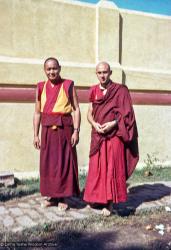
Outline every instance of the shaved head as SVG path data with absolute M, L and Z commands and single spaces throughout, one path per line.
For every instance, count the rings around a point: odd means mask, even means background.
M 110 66 L 107 62 L 103 61 L 101 62 L 99 62 L 96 67 L 96 71 L 97 71 L 99 67 L 104 66 L 105 66 L 106 69 L 110 71 Z
M 44 63 L 44 68 L 46 64 L 46 63 L 50 61 L 54 61 L 58 67 L 60 67 L 59 63 L 57 59 L 53 57 L 50 57 L 46 59 Z
M 107 85 L 111 80 L 110 81 L 110 77 L 112 73 L 112 72 L 110 68 L 110 66 L 107 62 L 101 61 L 103 62 L 99 62 L 96 67 L 96 74 L 98 79 L 100 83 L 103 87 L 106 87 Z

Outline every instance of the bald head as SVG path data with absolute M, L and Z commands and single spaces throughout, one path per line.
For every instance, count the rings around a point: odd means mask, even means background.
M 100 83 L 103 87 L 106 87 L 111 80 L 110 81 L 110 77 L 112 73 L 112 72 L 110 68 L 110 65 L 106 62 L 99 62 L 96 67 L 96 74 L 98 79 Z
M 103 61 L 101 62 L 99 62 L 96 67 L 96 73 L 99 67 L 105 67 L 109 72 L 110 70 L 110 66 L 107 62 Z

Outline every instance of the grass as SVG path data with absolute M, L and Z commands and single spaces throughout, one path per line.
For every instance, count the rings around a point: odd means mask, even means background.
M 128 179 L 128 181 L 130 184 L 137 183 L 156 182 L 154 181 L 171 181 L 171 167 L 152 167 L 151 166 L 150 171 L 152 174 L 153 175 L 147 176 L 145 178 L 144 173 L 146 170 L 146 168 L 142 169 L 137 169 L 133 172 L 132 176 Z M 79 176 L 80 187 L 81 191 L 84 187 L 85 185 L 86 174 L 84 173 L 83 173 Z
M 18 198 L 23 196 L 32 194 L 40 192 L 39 191 L 39 179 L 37 178 L 33 178 L 29 179 L 25 179 L 21 180 L 15 179 L 15 185 L 12 187 L 1 187 L 0 190 L 0 201 L 6 201 L 13 198 Z M 152 182 L 159 181 L 171 181 L 171 168 L 169 167 L 153 167 L 149 170 L 153 173 L 152 174 L 151 176 L 144 177 L 144 173 L 145 169 L 138 170 L 135 170 L 131 177 L 128 179 L 129 184 L 140 183 Z M 85 185 L 86 175 L 85 173 L 80 173 L 79 178 L 80 190 L 84 190 L 83 189 Z
M 171 181 L 171 167 L 152 167 L 150 170 L 150 171 L 152 174 L 153 175 L 147 176 L 145 178 L 144 173 L 146 169 L 138 169 L 134 171 L 132 175 L 129 179 L 128 182 L 131 183 L 141 183 L 148 182 L 165 181 Z
M 40 247 L 55 247 L 55 249 L 64 249 L 65 245 L 72 245 L 76 244 L 79 239 L 86 234 L 101 232 L 113 228 L 120 228 L 121 232 L 127 228 L 128 233 L 131 227 L 137 228 L 142 231 L 149 223 L 154 225 L 162 223 L 169 223 L 171 214 L 165 212 L 163 207 L 159 209 L 151 210 L 142 210 L 138 213 L 131 215 L 122 217 L 114 214 L 114 215 L 108 218 L 105 218 L 99 215 L 93 215 L 88 218 L 82 220 L 64 221 L 60 221 L 56 223 L 45 223 L 41 225 L 27 229 L 21 232 L 13 233 L 9 231 L 7 232 L 0 224 L 0 236 L 1 242 L 8 242 L 15 243 L 13 247 L 35 247 L 35 246 Z M 1 187 L 0 190 L 0 201 L 5 201 L 10 199 L 19 197 L 34 193 L 39 192 L 39 179 L 27 179 L 20 181 L 16 179 L 14 187 L 7 187 L 9 188 Z M 131 184 L 140 182 L 165 181 L 171 180 L 171 168 L 151 168 L 152 176 L 144 177 L 144 169 L 139 170 L 135 170 L 129 181 Z M 86 174 L 82 173 L 79 175 L 79 179 L 81 190 L 83 189 L 85 184 Z M 31 248 L 36 249 L 38 248 Z
M 126 225 L 139 227 L 146 224 L 154 222 L 159 223 L 162 218 L 167 218 L 165 217 L 169 215 L 162 209 L 152 211 L 145 211 L 140 214 L 131 215 L 127 217 L 121 217 L 117 215 L 113 215 L 113 216 L 106 218 L 102 216 L 98 215 L 93 215 L 87 218 L 80 220 L 73 220 L 72 223 L 69 221 L 60 221 L 56 223 L 45 223 L 41 225 L 23 230 L 22 232 L 13 233 L 9 231 L 3 231 L 3 229 L 0 230 L 0 234 L 1 242 L 7 241 L 8 242 L 54 242 L 59 245 L 67 240 L 73 242 L 79 238 L 83 233 L 91 233 L 98 232 L 109 229 L 115 227 L 121 226 L 126 227 Z
M 33 194 L 39 192 L 39 179 L 37 178 L 25 179 L 21 180 L 21 181 L 15 178 L 15 185 L 10 187 L 1 187 L 0 190 L 0 201 L 5 201 L 14 198 L 18 198 L 27 195 Z

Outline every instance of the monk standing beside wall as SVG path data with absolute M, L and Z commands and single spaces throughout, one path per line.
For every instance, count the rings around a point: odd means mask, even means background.
M 34 126 L 34 145 L 36 149 L 40 149 L 40 191 L 42 195 L 46 197 L 44 203 L 45 206 L 50 206 L 57 203 L 59 209 L 64 210 L 68 209 L 68 204 L 66 203 L 65 198 L 71 196 L 79 194 L 78 171 L 76 149 L 76 145 L 79 141 L 80 113 L 77 97 L 73 81 L 71 80 L 61 79 L 60 74 L 61 68 L 57 59 L 53 58 L 49 58 L 45 60 L 44 66 L 44 70 L 48 80 L 45 82 L 39 82 L 37 85 L 37 90 L 35 110 L 33 122 Z M 42 126 L 41 141 L 40 143 L 39 134 L 40 122 Z M 73 119 L 71 113 L 73 110 Z
M 126 86 L 112 82 L 110 78 L 112 72 L 108 63 L 102 62 L 97 65 L 96 70 L 97 77 L 100 83 L 90 88 L 90 104 L 87 117 L 92 127 L 90 151 L 89 171 L 87 177 L 84 196 L 84 200 L 89 203 L 100 203 L 105 205 L 102 211 L 103 216 L 109 216 L 112 211 L 112 204 L 126 201 L 127 195 L 126 179 L 131 175 L 138 161 L 138 155 L 137 128 L 132 104 L 129 92 Z

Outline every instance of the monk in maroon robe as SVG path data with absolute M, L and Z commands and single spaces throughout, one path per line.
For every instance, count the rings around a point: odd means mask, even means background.
M 112 82 L 110 78 L 112 72 L 108 63 L 102 62 L 96 66 L 96 73 L 100 83 L 90 88 L 90 104 L 87 117 L 92 127 L 90 153 L 89 169 L 85 187 L 84 200 L 89 203 L 100 203 L 105 205 L 101 213 L 105 216 L 111 215 L 113 203 L 125 202 L 127 198 L 127 193 L 126 180 L 132 173 L 139 159 L 138 150 L 138 143 L 137 138 L 138 136 L 136 122 L 131 100 L 128 88 L 124 85 Z
M 60 73 L 61 68 L 56 58 L 47 58 L 44 64 L 44 70 L 48 80 L 37 83 L 37 90 L 35 110 L 33 122 L 34 126 L 34 145 L 36 149 L 40 149 L 40 193 L 47 198 L 44 202 L 44 206 L 50 206 L 58 203 L 58 208 L 65 211 L 68 207 L 68 204 L 66 203 L 65 198 L 71 196 L 79 194 L 78 171 L 76 149 L 76 145 L 79 139 L 80 113 L 77 97 L 73 81 L 64 79 L 61 78 Z M 40 122 L 42 126 L 41 135 L 41 141 L 40 143 L 39 134 Z M 73 112 L 73 117 L 71 116 L 71 112 Z

